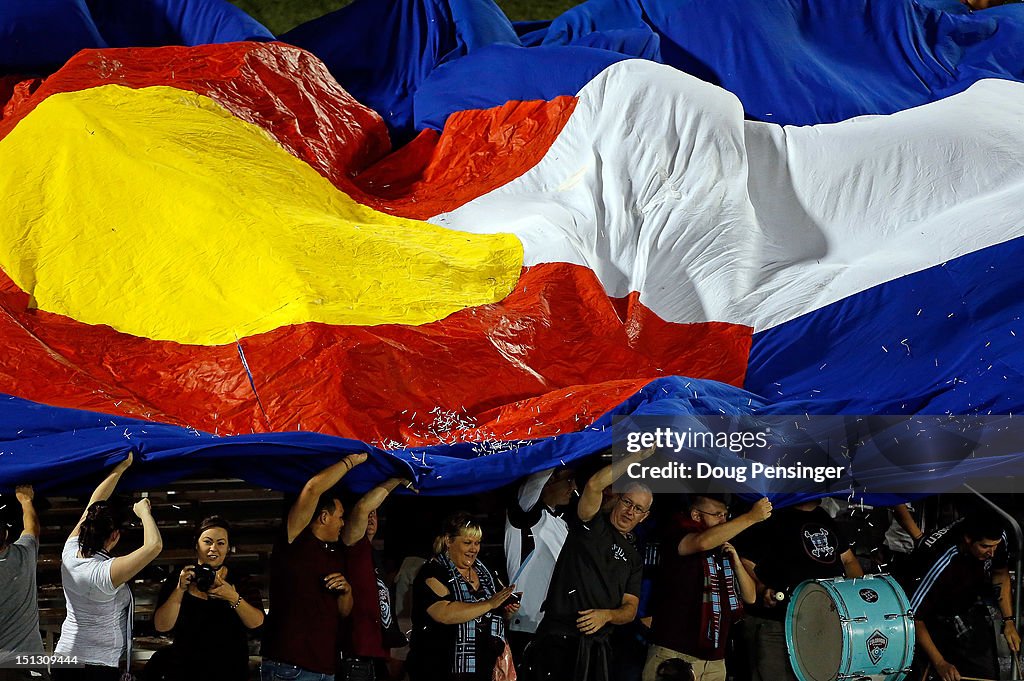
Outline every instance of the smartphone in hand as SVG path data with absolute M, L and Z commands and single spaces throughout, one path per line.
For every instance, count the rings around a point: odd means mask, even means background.
M 521 603 L 523 592 L 514 592 L 502 603 L 501 608 L 505 608 L 513 605 L 517 605 Z

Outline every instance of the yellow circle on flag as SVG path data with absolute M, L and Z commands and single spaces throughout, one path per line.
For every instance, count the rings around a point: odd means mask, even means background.
M 164 86 L 136 90 L 109 85 L 87 90 L 49 96 L 0 143 L 0 195 L 5 199 L 0 225 L 0 266 L 42 309 L 92 324 L 105 324 L 127 334 L 188 344 L 215 345 L 299 322 L 321 322 L 340 325 L 421 324 L 438 320 L 462 308 L 500 301 L 514 288 L 524 259 L 521 241 L 511 234 L 478 235 L 445 229 L 420 221 L 392 217 L 356 203 L 307 164 L 288 153 L 265 130 L 241 120 L 207 97 Z

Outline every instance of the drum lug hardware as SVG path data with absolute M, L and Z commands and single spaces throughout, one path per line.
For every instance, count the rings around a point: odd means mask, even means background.
M 837 681 L 894 681 L 910 671 L 901 667 L 909 664 L 913 650 L 914 623 L 906 596 L 890 575 L 882 575 L 869 579 L 832 579 L 807 581 L 797 587 L 797 591 L 814 594 L 816 598 L 793 597 L 786 619 L 786 642 L 794 668 L 798 662 L 810 671 L 806 678 Z M 829 647 L 830 654 L 819 656 L 822 637 L 815 632 L 834 630 L 835 637 L 842 641 L 842 656 L 835 644 Z

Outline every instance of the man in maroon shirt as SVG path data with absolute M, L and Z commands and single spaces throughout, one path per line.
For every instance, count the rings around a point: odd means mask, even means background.
M 410 481 L 396 477 L 387 480 L 374 487 L 355 503 L 341 532 L 342 548 L 348 578 L 355 593 L 355 601 L 351 616 L 342 623 L 340 643 L 342 654 L 337 681 L 371 681 L 386 678 L 386 661 L 390 654 L 384 634 L 389 628 L 394 629 L 389 591 L 378 575 L 374 559 L 374 550 L 371 542 L 377 530 L 377 510 L 393 490 L 400 485 L 411 486 Z
M 709 681 L 726 681 L 725 655 L 730 625 L 740 610 L 739 595 L 748 605 L 756 599 L 755 584 L 729 541 L 742 531 L 770 517 L 773 506 L 767 498 L 762 498 L 745 514 L 729 521 L 725 502 L 709 496 L 694 496 L 687 515 L 680 513 L 675 516 L 663 544 L 665 550 L 654 585 L 651 642 L 643 675 L 644 681 L 656 681 L 658 668 L 664 661 L 678 658 L 690 663 L 697 678 Z M 738 580 L 739 594 L 734 586 Z
M 284 679 L 295 681 L 333 681 L 335 672 L 335 655 L 340 617 L 348 617 L 353 607 L 352 589 L 342 572 L 344 563 L 341 554 L 335 550 L 344 523 L 342 502 L 330 490 L 353 468 L 367 460 L 365 452 L 350 455 L 312 477 L 305 485 L 288 513 L 286 525 L 276 543 L 271 558 L 270 581 L 270 610 L 266 622 L 261 670 L 261 681 Z

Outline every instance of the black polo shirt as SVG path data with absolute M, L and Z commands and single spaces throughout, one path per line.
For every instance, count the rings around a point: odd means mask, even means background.
M 640 597 L 643 561 L 629 538 L 616 530 L 611 524 L 606 513 L 600 513 L 586 524 L 573 513 L 568 516 L 569 526 L 568 537 L 556 563 L 544 608 L 545 615 L 538 633 L 579 634 L 576 624 L 579 611 L 589 609 L 615 609 L 621 606 L 624 593 Z M 601 631 L 606 634 L 611 630 L 609 624 Z

